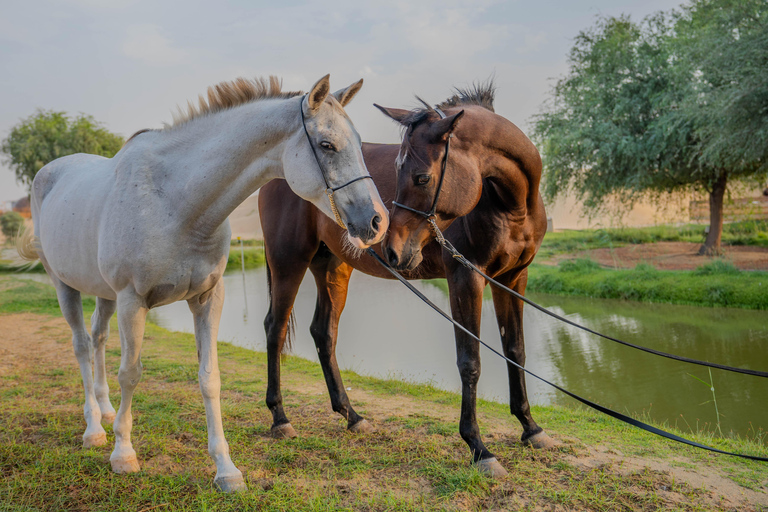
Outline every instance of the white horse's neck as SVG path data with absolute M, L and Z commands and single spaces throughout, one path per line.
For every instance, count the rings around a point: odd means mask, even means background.
M 154 164 L 144 172 L 150 173 L 153 184 L 163 188 L 171 205 L 169 211 L 181 228 L 202 239 L 213 234 L 240 203 L 271 179 L 283 177 L 282 159 L 287 141 L 300 129 L 300 104 L 302 97 L 286 99 L 268 99 L 258 101 L 190 121 L 181 126 L 165 131 L 153 133 L 154 138 L 151 142 Z

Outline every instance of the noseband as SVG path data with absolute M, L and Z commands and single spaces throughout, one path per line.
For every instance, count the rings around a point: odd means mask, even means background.
M 336 222 L 342 229 L 346 230 L 347 228 L 342 220 L 334 199 L 333 193 L 351 184 L 364 179 L 372 179 L 371 175 L 366 175 L 354 178 L 351 180 L 341 185 L 334 187 L 331 186 L 318 156 L 317 151 L 307 130 L 303 108 L 303 98 L 300 104 L 300 109 L 302 124 L 307 139 L 319 168 L 324 181 L 326 185 L 326 193 L 329 200 L 330 206 L 335 218 Z
M 417 214 L 425 218 L 432 228 L 439 242 L 443 239 L 442 233 L 438 228 L 436 224 L 436 208 L 442 188 L 444 180 L 449 152 L 451 138 L 453 138 L 453 132 L 446 139 L 444 155 L 441 164 L 441 172 L 435 196 L 430 209 L 428 212 L 418 210 L 393 200 L 393 205 Z M 435 107 L 435 110 L 442 120 L 447 117 L 440 108 Z

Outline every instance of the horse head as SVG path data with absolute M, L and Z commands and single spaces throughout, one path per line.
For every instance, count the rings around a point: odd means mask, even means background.
M 296 194 L 312 203 L 346 230 L 349 242 L 359 249 L 363 249 L 382 240 L 388 227 L 388 213 L 366 168 L 361 151 L 361 140 L 359 135 L 344 109 L 361 88 L 363 80 L 331 94 L 328 74 L 317 82 L 301 101 L 301 123 L 296 136 L 296 145 L 289 148 L 283 158 L 285 178 Z
M 390 218 L 390 227 L 382 248 L 391 265 L 400 270 L 411 270 L 417 267 L 422 260 L 422 250 L 433 238 L 432 221 L 442 230 L 447 228 L 456 218 L 468 214 L 479 201 L 482 190 L 482 181 L 475 159 L 468 150 L 472 146 L 471 129 L 463 118 L 466 110 L 455 108 L 448 109 L 447 113 L 430 108 L 411 111 L 376 106 L 386 115 L 402 125 L 405 131 L 396 163 L 397 179 L 396 196 Z

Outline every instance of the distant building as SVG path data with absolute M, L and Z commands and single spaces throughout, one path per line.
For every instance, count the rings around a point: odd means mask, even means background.
M 29 197 L 26 196 L 12 203 L 12 210 L 20 214 L 25 218 L 31 218 L 31 207 Z

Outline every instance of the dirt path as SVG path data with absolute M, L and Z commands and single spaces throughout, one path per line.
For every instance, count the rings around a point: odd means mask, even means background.
M 587 446 L 578 440 L 553 433 L 560 441 L 576 448 L 553 456 L 556 461 L 565 461 L 587 473 L 593 470 L 607 471 L 620 478 L 631 479 L 648 472 L 664 475 L 665 480 L 675 484 L 657 489 L 668 508 L 694 509 L 741 510 L 761 510 L 768 506 L 768 494 L 742 487 L 729 477 L 728 473 L 716 467 L 696 464 L 684 458 L 663 459 L 626 456 L 610 446 Z M 13 375 L 39 375 L 44 378 L 54 372 L 78 373 L 78 368 L 72 352 L 69 329 L 62 318 L 26 313 L 18 314 L 0 315 L 0 391 L 7 392 L 14 381 L 5 377 Z M 401 396 L 386 398 L 360 390 L 355 390 L 350 393 L 355 401 L 365 403 L 366 413 L 381 435 L 397 435 L 386 419 L 393 417 L 404 417 L 416 412 L 452 422 L 457 420 L 458 412 L 455 407 L 431 402 L 426 406 L 416 398 Z M 285 391 L 308 395 L 326 395 L 322 382 L 311 382 L 304 378 L 285 375 Z M 480 418 L 487 439 L 497 439 L 509 435 L 510 426 L 508 418 L 485 416 Z M 537 510 L 561 510 L 557 506 L 541 508 L 540 504 L 525 502 L 524 495 L 517 495 L 515 504 Z M 69 414 L 82 415 L 81 408 L 72 404 L 61 406 Z M 431 493 L 429 486 L 420 480 L 413 493 Z M 326 416 L 317 420 L 325 421 L 334 414 L 327 405 L 319 414 Z M 221 363 L 223 372 L 236 363 L 222 358 Z M 65 391 L 52 388 L 52 400 Z M 110 345 L 114 346 L 116 341 L 113 333 Z M 155 385 L 151 380 L 145 385 L 150 388 Z M 195 382 L 182 384 L 195 388 Z M 762 487 L 768 492 L 768 481 Z M 153 462 L 145 467 L 151 471 Z M 332 482 L 328 485 L 340 485 Z
M 577 258 L 589 258 L 606 267 L 619 268 L 634 268 L 638 263 L 643 262 L 649 263 L 658 269 L 667 270 L 692 270 L 713 260 L 713 258 L 697 255 L 702 244 L 682 242 L 658 242 L 654 243 L 629 245 L 613 248 L 603 248 L 558 255 L 537 262 L 545 264 L 556 264 L 561 261 Z M 768 271 L 768 248 L 751 246 L 730 246 L 725 248 L 724 259 L 731 262 L 741 270 L 755 270 Z

